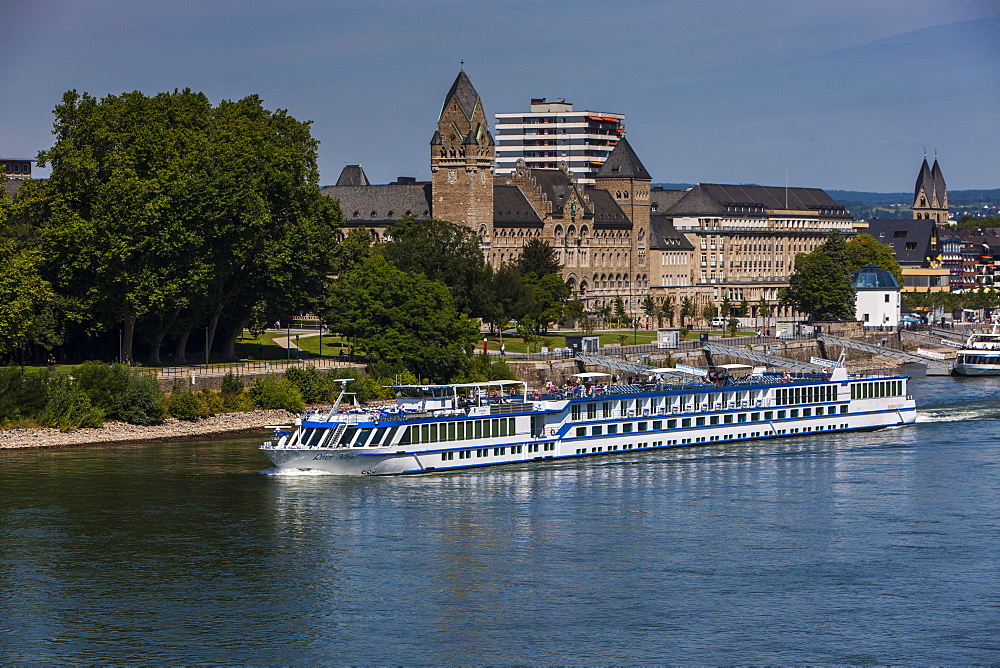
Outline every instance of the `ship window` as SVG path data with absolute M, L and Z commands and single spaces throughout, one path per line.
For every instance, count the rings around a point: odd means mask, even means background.
M 603 413 L 603 417 L 608 418 L 612 417 L 612 411 L 610 402 L 604 402 L 602 405 Z
M 648 423 L 646 422 L 640 422 L 637 427 L 637 431 L 646 431 L 648 427 Z
M 803 408 L 802 413 L 803 417 L 810 417 L 812 413 L 812 409 L 810 408 Z
M 765 411 L 764 414 L 764 419 L 767 420 L 771 420 L 773 417 L 773 411 Z
M 477 419 L 474 423 L 475 426 L 474 429 L 475 438 L 482 438 L 482 421 Z
M 820 416 L 824 415 L 824 407 L 821 406 L 816 408 L 816 416 Z
M 683 419 L 682 420 L 682 427 L 686 428 L 691 426 L 691 419 L 689 418 L 685 418 Z
M 848 412 L 848 405 L 845 404 L 840 406 L 840 413 L 844 414 Z
M 581 407 L 578 403 L 571 406 L 571 418 L 574 422 L 580 420 L 581 414 Z
M 405 427 L 399 445 L 407 445 L 411 444 L 411 435 L 418 435 L 417 427 Z M 418 440 L 414 442 L 420 442 Z
M 374 430 L 369 428 L 364 429 L 358 429 L 358 436 L 356 442 L 352 445 L 355 447 L 362 447 L 366 444 L 369 437 Z
M 579 427 L 577 428 L 576 429 L 576 436 L 578 437 L 582 437 L 586 436 L 586 427 Z
M 696 426 L 704 426 L 706 423 L 706 418 L 704 417 L 697 417 L 696 420 Z
M 438 428 L 439 425 L 435 423 L 430 425 L 430 442 L 435 442 L 439 441 Z M 444 431 L 442 428 L 442 432 Z
M 797 409 L 791 409 L 790 412 L 790 416 L 791 418 L 795 418 L 799 417 L 799 410 Z
M 652 426 L 653 430 L 658 430 L 662 429 L 662 421 L 653 421 Z
M 456 423 L 451 421 L 448 425 L 448 441 L 452 441 L 456 440 Z
M 499 436 L 508 436 L 507 424 L 507 420 L 505 419 L 498 420 L 499 424 Z
M 733 422 L 733 415 L 729 414 L 724 416 L 724 422 L 725 424 L 729 424 Z
M 777 413 L 777 418 L 780 419 L 785 419 L 786 415 L 786 411 L 784 410 L 778 410 Z
M 631 433 L 633 430 L 634 425 L 632 424 L 624 424 L 623 426 L 622 424 L 622 429 L 623 433 Z
M 747 421 L 747 414 L 739 414 L 738 417 L 738 423 L 742 423 Z
M 756 412 L 751 414 L 751 418 L 750 418 L 752 422 L 755 422 L 760 420 L 760 413 Z
M 314 428 L 307 428 L 302 434 L 300 442 L 303 445 L 307 443 L 310 437 L 315 430 Z
M 676 428 L 677 424 L 676 425 L 677 421 L 676 419 L 671 419 L 667 420 L 667 427 L 668 429 L 672 429 Z
M 592 403 L 587 405 L 587 419 L 596 419 L 597 409 L 597 403 Z
M 710 424 L 714 425 L 719 424 L 720 419 L 718 415 L 714 415 L 710 417 Z
M 602 435 L 603 431 L 602 433 L 603 428 L 600 426 L 594 426 L 592 429 L 591 434 L 594 436 Z
M 609 435 L 618 433 L 618 425 L 608 425 L 607 428 L 607 432 Z

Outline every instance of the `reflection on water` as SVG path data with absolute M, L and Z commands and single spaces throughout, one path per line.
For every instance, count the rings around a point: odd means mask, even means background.
M 130 447 L 0 453 L 0 654 L 7 662 L 416 663 L 783 663 L 996 662 L 1000 616 L 997 423 L 1000 379 L 918 379 L 912 384 L 921 408 L 917 426 L 891 430 L 635 453 L 572 461 L 400 478 L 270 475 L 255 438 Z

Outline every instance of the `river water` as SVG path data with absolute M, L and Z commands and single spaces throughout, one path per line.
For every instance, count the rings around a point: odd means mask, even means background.
M 920 411 L 917 425 L 888 431 L 627 454 L 607 459 L 389 479 L 261 475 L 269 462 L 255 450 L 259 438 L 138 446 L 0 452 L 0 662 L 143 663 L 565 664 L 704 663 L 998 663 L 1000 651 L 1000 379 L 917 378 L 911 383 Z

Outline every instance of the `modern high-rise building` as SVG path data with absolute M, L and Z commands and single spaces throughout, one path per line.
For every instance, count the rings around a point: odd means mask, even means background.
M 528 168 L 554 169 L 566 162 L 571 173 L 581 184 L 591 184 L 610 153 L 624 133 L 624 114 L 584 110 L 574 111 L 571 104 L 560 98 L 553 102 L 542 98 L 531 100 L 530 113 L 496 113 L 496 175 L 512 174 L 518 159 L 523 159 Z

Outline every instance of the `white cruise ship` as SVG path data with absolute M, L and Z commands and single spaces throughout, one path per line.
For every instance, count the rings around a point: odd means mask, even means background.
M 709 443 L 734 443 L 753 440 L 860 430 L 873 430 L 915 422 L 915 400 L 907 394 L 907 377 L 898 375 L 851 374 L 840 366 L 825 373 L 723 373 L 714 381 L 668 384 L 581 386 L 570 395 L 529 393 L 519 380 L 445 385 L 396 386 L 396 406 L 375 410 L 354 409 L 344 413 L 344 391 L 329 412 L 309 414 L 289 426 L 276 427 L 273 439 L 260 448 L 279 470 L 322 471 L 341 475 L 396 475 L 459 470 L 495 465 L 590 457 Z M 587 382 L 607 374 L 582 374 Z M 728 365 L 730 372 L 743 365 Z
M 954 374 L 969 376 L 989 376 L 1000 375 L 1000 334 L 995 326 L 991 333 L 972 334 L 967 340 L 964 348 L 957 352 L 954 370 Z

